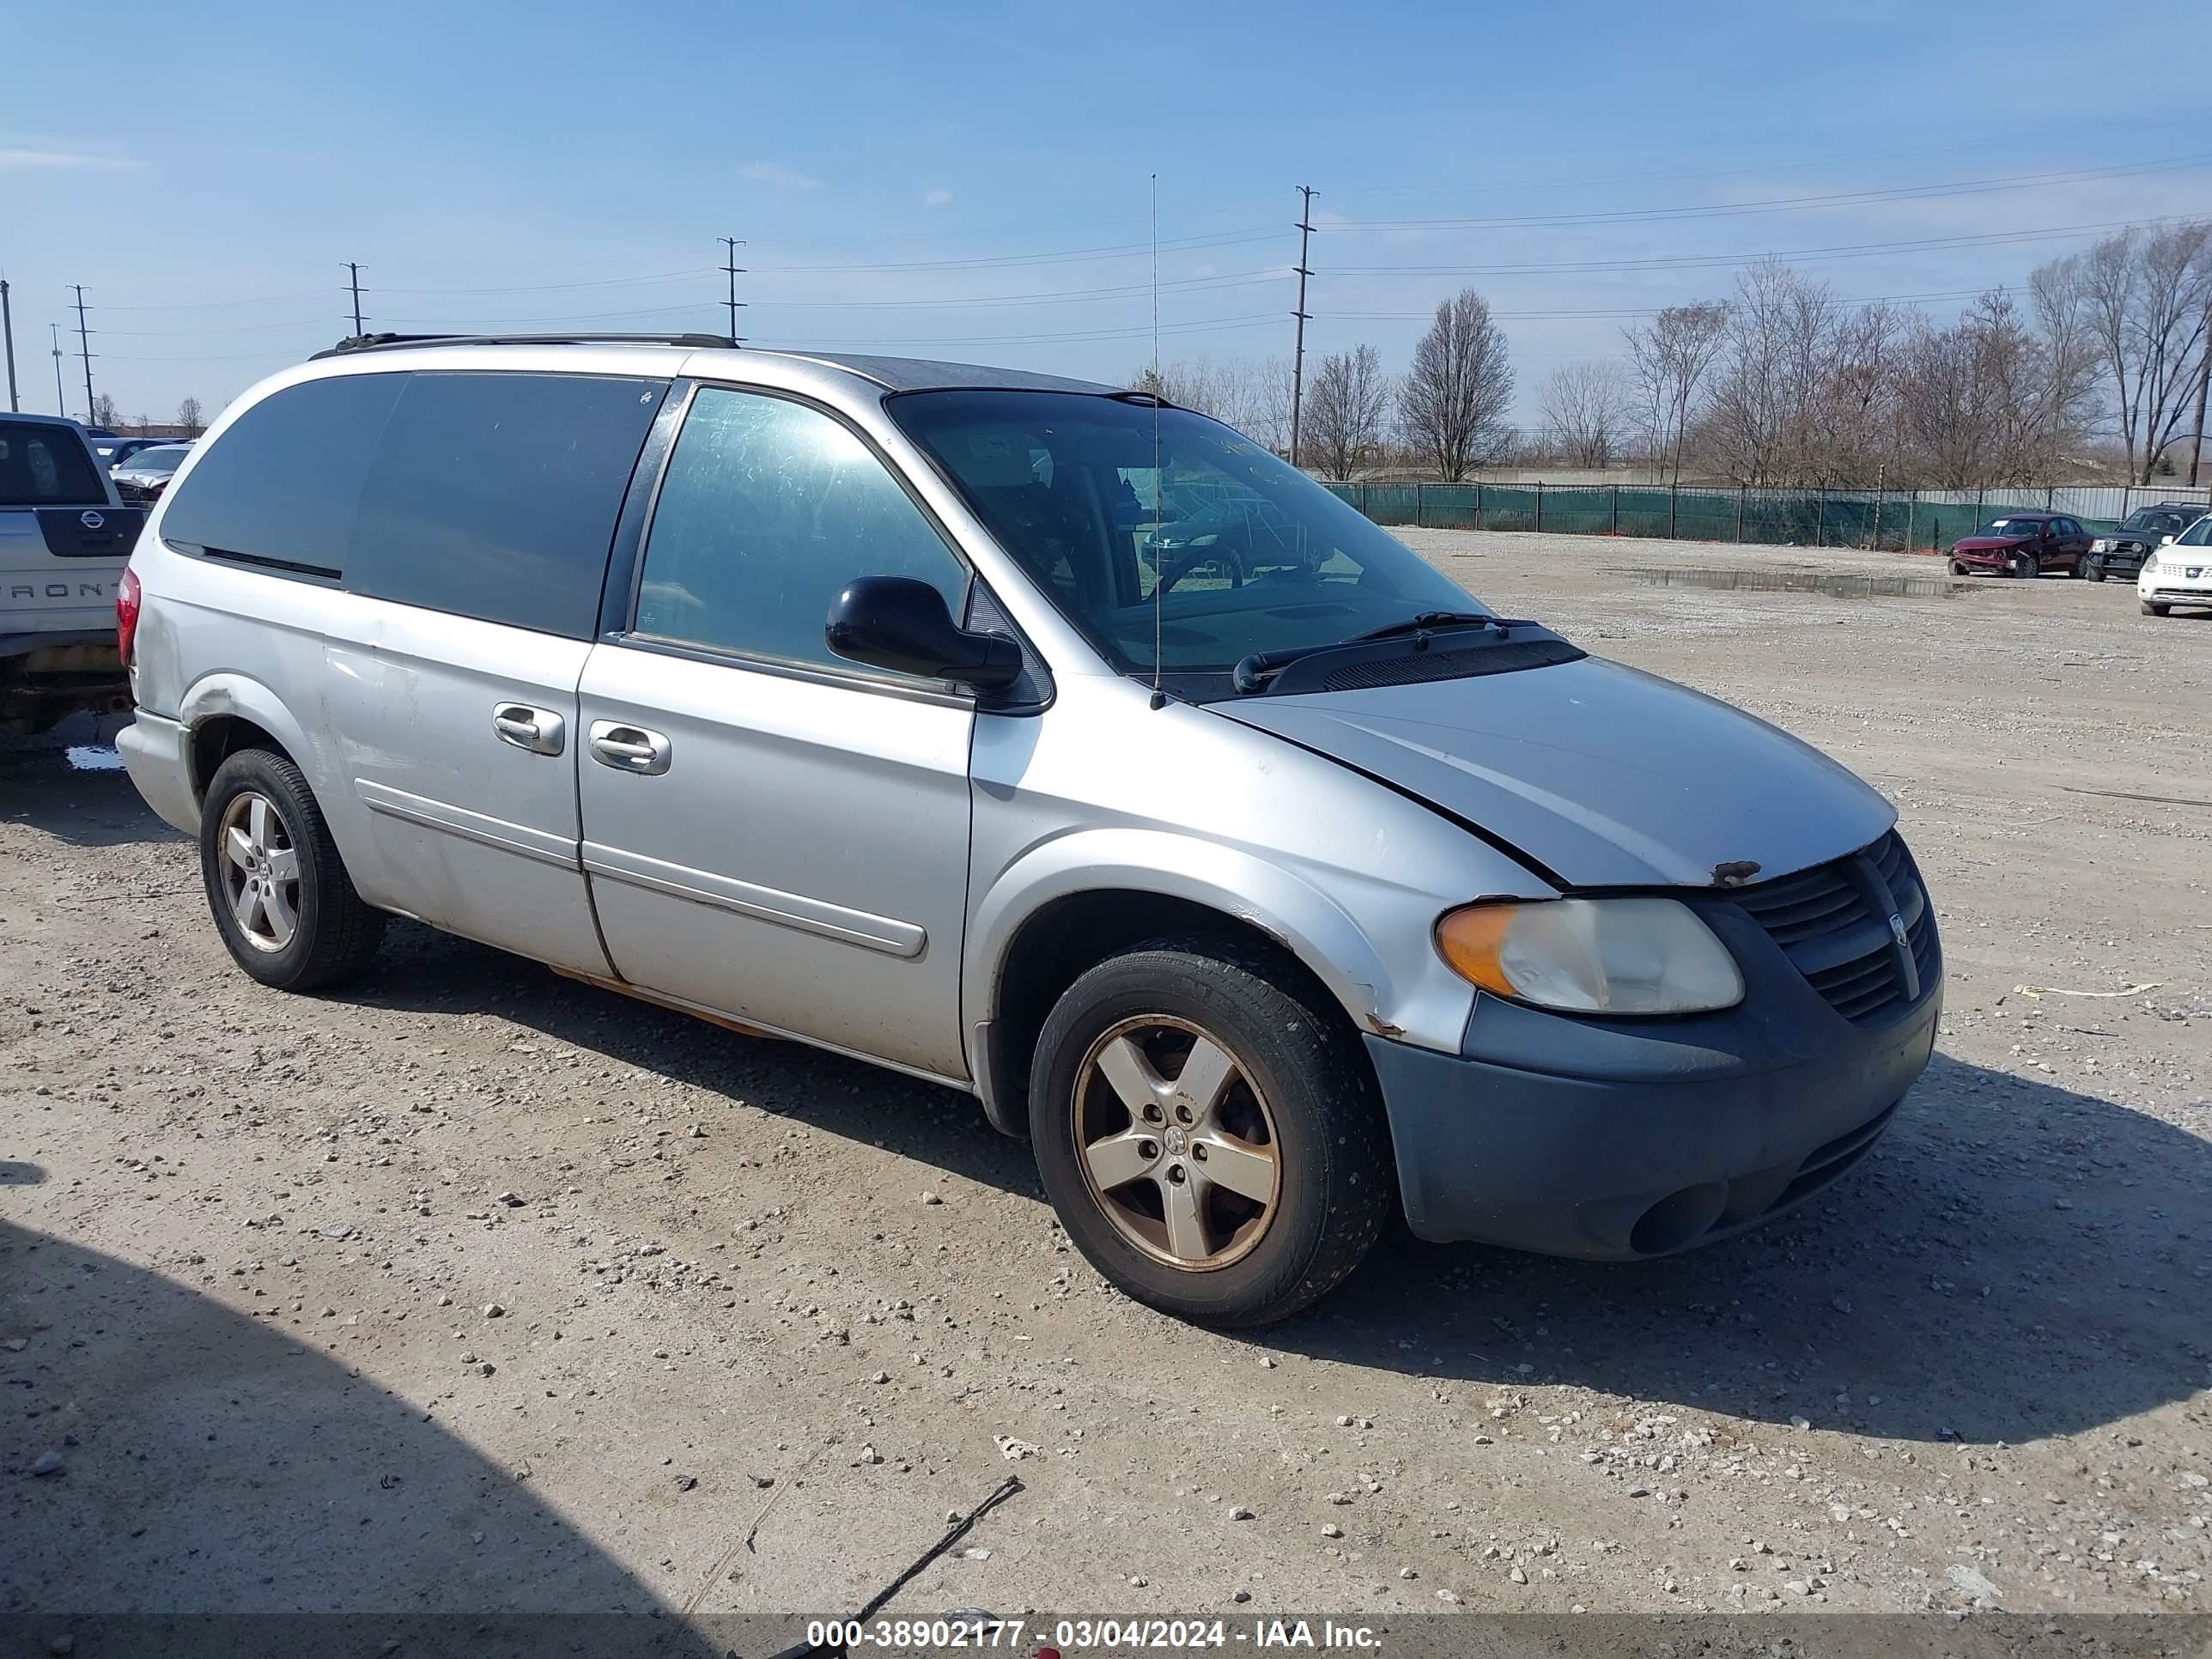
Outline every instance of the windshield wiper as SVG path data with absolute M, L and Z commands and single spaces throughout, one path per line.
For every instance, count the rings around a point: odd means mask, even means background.
M 1487 613 L 1433 611 L 1422 612 L 1405 620 L 1384 625 L 1333 643 L 1351 644 L 1389 638 L 1411 633 L 1425 632 L 1435 628 L 1457 625 L 1496 624 L 1501 632 L 1515 624 L 1510 619 L 1502 619 Z
M 1273 678 L 1294 662 L 1318 654 L 1374 643 L 1407 635 L 1424 635 L 1434 629 L 1483 626 L 1494 629 L 1499 640 L 1506 639 L 1510 629 L 1537 625 L 1525 619 L 1507 618 L 1486 613 L 1433 611 L 1334 641 L 1246 655 L 1232 670 L 1232 687 L 1238 695 L 1250 695 L 1263 690 Z M 1416 649 L 1424 648 L 1425 641 L 1417 638 Z

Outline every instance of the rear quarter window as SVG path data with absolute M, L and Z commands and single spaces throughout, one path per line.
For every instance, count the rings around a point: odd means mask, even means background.
M 380 437 L 409 376 L 391 374 L 340 376 L 304 382 L 274 392 L 244 412 L 210 444 L 183 482 L 169 493 L 161 532 L 173 544 L 266 562 L 306 574 L 335 576 L 343 570 L 364 481 Z
M 416 373 L 392 410 L 363 484 L 345 568 L 345 586 L 365 595 L 569 637 L 592 636 L 615 523 L 644 440 L 668 388 L 663 380 L 526 373 Z

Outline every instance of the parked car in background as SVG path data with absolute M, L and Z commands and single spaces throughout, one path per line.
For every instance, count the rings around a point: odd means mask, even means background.
M 2001 574 L 2031 579 L 2051 569 L 2079 575 L 2094 538 L 2071 516 L 2045 512 L 2007 513 L 1952 545 L 1951 567 L 1954 574 Z
M 143 451 L 176 441 L 168 438 L 132 437 L 88 434 L 91 436 L 94 452 L 100 464 L 111 471 Z
M 2212 609 L 2212 514 L 2199 518 L 2145 562 L 2137 577 L 2139 599 L 2143 614 L 2165 617 L 2175 607 Z
M 870 1060 L 976 1095 L 993 1125 L 1030 1139 L 1044 1188 L 1074 1243 L 1111 1283 L 1176 1316 L 1232 1327 L 1284 1317 L 1344 1279 L 1401 1203 L 1414 1234 L 1606 1260 L 1653 1258 L 1734 1234 L 1826 1191 L 1875 1146 L 1929 1058 L 1943 994 L 1936 913 L 1887 801 L 1834 761 L 1748 714 L 1491 612 L 1437 568 L 1281 459 L 1211 419 L 1099 385 L 941 362 L 734 349 L 680 336 L 665 342 L 362 343 L 271 378 L 225 413 L 151 512 L 119 617 L 137 709 L 118 748 L 154 810 L 196 838 L 212 923 L 241 970 L 268 987 L 306 993 L 365 969 L 392 913 L 492 943 L 614 991 Z M 1146 571 L 1128 502 L 1154 503 L 1164 526 L 1243 496 L 1297 558 L 1261 554 L 1245 580 Z
M 128 694 L 114 631 L 114 612 L 123 573 L 144 514 L 124 504 L 80 426 L 62 417 L 0 414 L 0 727 L 19 732 L 43 731 L 65 714 L 87 708 L 109 712 L 128 705 Z
M 143 450 L 111 471 L 122 499 L 129 504 L 147 505 L 158 499 L 191 450 L 191 444 L 173 442 Z
M 2091 581 L 2104 581 L 2108 576 L 2124 577 L 2137 574 L 2150 555 L 2163 544 L 2172 542 L 2207 510 L 2203 504 L 2163 502 L 2134 510 L 2114 532 L 2093 540 L 2082 574 Z

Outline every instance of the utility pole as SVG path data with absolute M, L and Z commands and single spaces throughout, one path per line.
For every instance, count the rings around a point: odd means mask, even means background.
M 12 329 L 12 312 L 9 301 L 9 284 L 4 277 L 0 277 L 0 334 L 4 336 L 9 405 L 10 412 L 20 411 L 20 407 Z
M 83 371 L 87 410 L 85 420 L 87 425 L 96 424 L 92 378 L 89 366 L 88 331 L 86 325 L 82 284 L 74 285 L 78 320 L 77 331 L 80 336 L 80 349 Z
M 1296 325 L 1293 366 L 1293 386 L 1289 462 L 1295 467 L 1299 465 L 1302 428 L 1303 361 L 1304 329 L 1309 315 L 1306 310 L 1306 284 L 1310 273 L 1308 258 L 1309 240 L 1312 231 L 1310 202 L 1316 192 L 1312 187 L 1299 186 L 1302 198 L 1302 216 L 1296 228 L 1301 231 L 1300 261 L 1296 271 L 1299 279 L 1297 307 L 1293 313 Z
M 734 264 L 736 247 L 746 245 L 741 239 L 724 237 L 719 239 L 726 246 L 726 258 L 724 270 L 728 278 L 728 295 L 726 302 L 728 319 L 727 334 L 731 344 L 734 349 L 741 344 L 742 341 L 737 331 L 737 312 L 742 303 L 736 297 L 735 276 L 745 271 Z
M 53 361 L 57 390 L 57 413 L 67 418 L 62 372 L 64 352 L 58 343 L 58 324 L 50 322 L 50 333 L 52 345 L 52 355 Z
M 2209 390 L 2212 390 L 2212 299 L 2208 299 L 2204 328 L 2205 337 L 2203 357 L 2200 365 L 2199 383 L 2197 396 L 2192 455 L 2188 477 L 2191 488 L 2198 483 L 2203 457 Z
M 361 305 L 361 291 L 358 277 L 358 263 L 348 262 L 346 267 L 349 270 L 354 335 L 357 339 L 365 332 Z

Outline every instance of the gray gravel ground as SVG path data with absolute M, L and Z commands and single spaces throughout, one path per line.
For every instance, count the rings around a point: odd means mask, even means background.
M 1022 1146 L 994 1136 L 967 1098 L 621 1000 L 471 944 L 399 927 L 368 979 L 328 1000 L 266 994 L 231 969 L 204 915 L 191 848 L 148 815 L 120 773 L 71 770 L 53 743 L 0 756 L 0 1609 L 835 1609 L 856 1605 L 1008 1471 L 1029 1486 L 893 1605 L 1160 1613 L 1310 1610 L 2207 1610 L 2212 1384 L 2212 618 L 2139 617 L 2131 586 L 1979 580 L 1952 598 L 1862 598 L 1649 585 L 1661 568 L 1941 574 L 1927 558 L 1413 532 L 1408 538 L 1494 604 L 1747 708 L 1838 755 L 1894 799 L 1933 890 L 1948 950 L 1948 1008 L 1935 1064 L 1875 1157 L 1810 1208 L 1742 1240 L 1652 1265 L 1596 1267 L 1392 1237 L 1337 1297 L 1285 1328 L 1237 1338 L 1183 1328 L 1109 1293 L 1056 1231 Z

